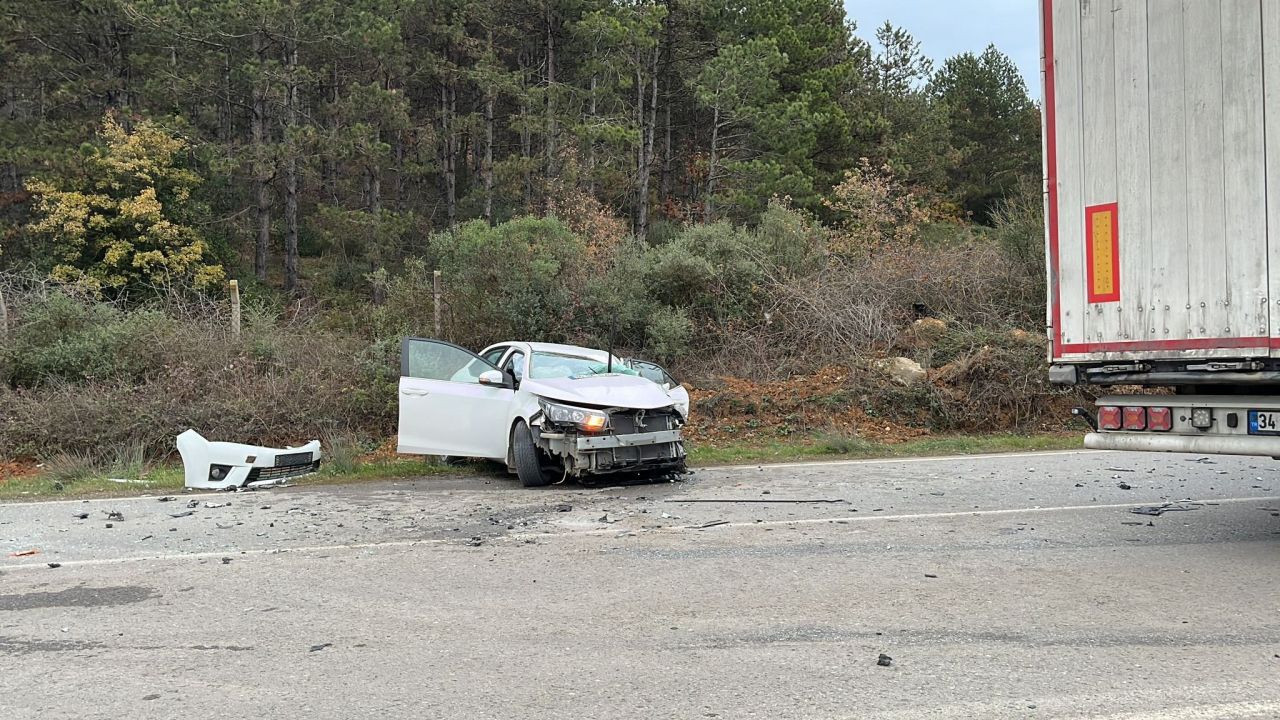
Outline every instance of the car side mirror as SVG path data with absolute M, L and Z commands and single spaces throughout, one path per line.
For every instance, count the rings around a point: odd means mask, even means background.
M 479 384 L 483 385 L 499 387 L 507 387 L 506 379 L 502 372 L 498 370 L 489 370 L 481 373 L 478 378 Z

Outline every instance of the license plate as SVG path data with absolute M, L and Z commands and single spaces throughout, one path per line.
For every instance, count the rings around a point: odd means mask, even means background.
M 1254 435 L 1280 435 L 1280 411 L 1262 410 L 1250 410 L 1248 414 L 1248 433 Z

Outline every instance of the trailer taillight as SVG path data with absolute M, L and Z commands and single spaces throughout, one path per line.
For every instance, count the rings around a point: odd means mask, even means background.
M 1122 415 L 1121 408 L 1116 406 L 1101 406 L 1098 412 L 1098 425 L 1101 430 L 1119 430 L 1122 426 Z
M 1147 409 L 1147 429 L 1153 431 L 1166 432 L 1172 430 L 1172 413 L 1170 408 L 1164 407 L 1151 407 Z
M 1125 430 L 1138 431 L 1145 430 L 1147 426 L 1146 411 L 1146 407 L 1125 407 L 1123 410 L 1123 425 Z

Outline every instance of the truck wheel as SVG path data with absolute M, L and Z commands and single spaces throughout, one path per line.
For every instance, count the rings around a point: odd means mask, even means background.
M 512 445 L 514 462 L 518 477 L 523 487 L 539 487 L 551 484 L 557 474 L 555 470 L 544 465 L 542 454 L 535 445 L 528 425 L 522 421 L 515 426 L 512 433 Z

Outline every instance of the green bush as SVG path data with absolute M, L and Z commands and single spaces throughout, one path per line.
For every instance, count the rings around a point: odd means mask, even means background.
M 155 351 L 172 330 L 172 322 L 163 312 L 145 309 L 126 313 L 109 304 L 77 299 L 61 293 L 54 293 L 24 309 L 23 320 L 2 352 L 6 356 L 7 382 L 28 387 L 55 380 L 78 382 L 93 380 L 137 380 L 158 366 L 159 356 Z
M 578 293 L 590 271 L 591 262 L 584 241 L 555 219 L 523 217 L 492 227 L 482 221 L 466 222 L 453 231 L 433 234 L 429 245 L 444 276 L 452 340 L 467 347 L 479 347 L 504 338 L 535 338 L 551 341 L 567 341 L 577 334 L 574 320 Z

